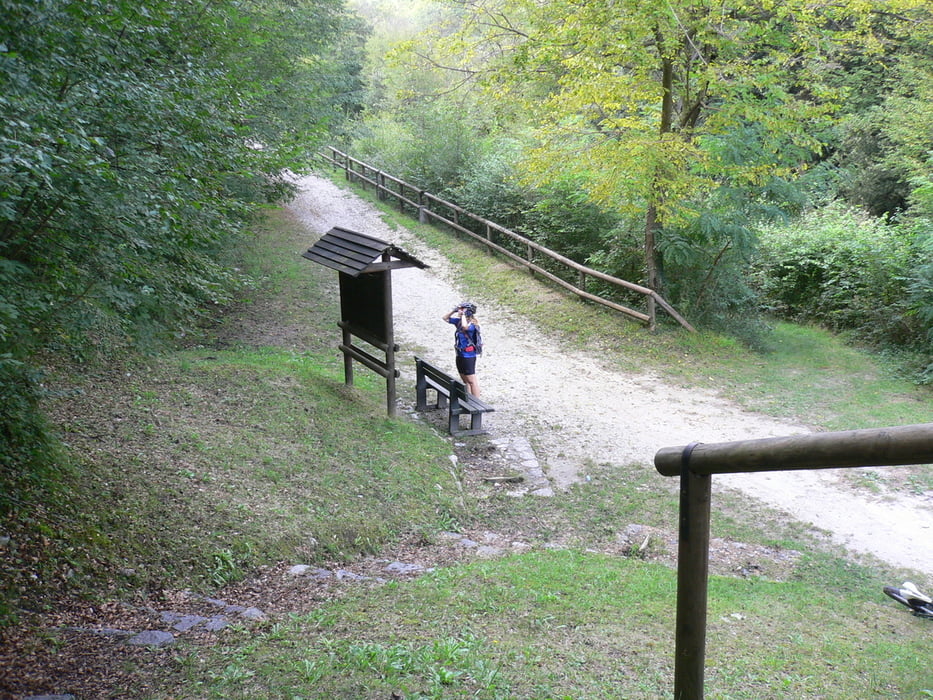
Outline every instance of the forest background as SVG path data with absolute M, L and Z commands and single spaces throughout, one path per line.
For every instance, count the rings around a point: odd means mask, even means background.
M 769 321 L 779 318 L 820 324 L 885 354 L 918 383 L 933 381 L 933 17 L 924 1 L 664 3 L 500 0 L 396 3 L 358 0 L 248 0 L 237 3 L 0 0 L 0 514 L 12 521 L 47 507 L 43 492 L 67 461 L 43 410 L 47 372 L 174 344 L 254 283 L 233 265 L 231 251 L 251 233 L 257 211 L 290 195 L 283 172 L 308 168 L 322 145 L 331 144 L 593 267 L 658 289 L 691 323 L 767 351 Z

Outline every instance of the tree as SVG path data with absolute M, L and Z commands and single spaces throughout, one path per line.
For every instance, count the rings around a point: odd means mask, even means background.
M 23 454 L 37 454 L 38 423 L 25 414 L 36 409 L 35 357 L 41 353 L 79 358 L 123 344 L 148 345 L 179 333 L 204 306 L 222 301 L 237 280 L 222 255 L 246 229 L 253 208 L 283 191 L 279 178 L 283 167 L 302 168 L 308 152 L 344 114 L 353 110 L 362 50 L 361 25 L 345 13 L 342 0 L 247 0 L 237 3 L 107 0 L 0 0 L 0 376 L 4 376 L 0 461 L 5 469 L 15 467 Z M 27 426 L 14 435 L 9 426 Z
M 517 103 L 536 126 L 539 146 L 529 155 L 528 168 L 539 176 L 583 178 L 593 200 L 622 214 L 639 212 L 644 222 L 646 285 L 661 288 L 658 235 L 664 228 L 701 231 L 728 241 L 731 230 L 695 225 L 712 194 L 723 188 L 743 190 L 747 200 L 767 198 L 775 178 L 789 177 L 805 166 L 821 148 L 820 138 L 844 95 L 829 83 L 840 52 L 856 45 L 865 56 L 879 48 L 871 21 L 883 10 L 887 22 L 929 21 L 918 0 L 901 0 L 882 4 L 851 0 L 822 4 L 801 1 L 737 0 L 721 3 L 687 0 L 651 4 L 630 0 L 452 0 L 459 30 L 437 32 L 431 62 L 438 65 L 459 58 L 456 69 L 470 71 L 498 102 L 514 112 Z

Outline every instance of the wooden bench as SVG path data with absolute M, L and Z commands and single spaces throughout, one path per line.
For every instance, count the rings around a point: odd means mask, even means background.
M 423 411 L 428 409 L 427 392 L 429 388 L 436 392 L 435 408 L 448 408 L 449 433 L 453 436 L 486 434 L 482 427 L 482 415 L 495 409 L 468 393 L 463 382 L 450 376 L 422 359 L 415 357 L 416 371 L 416 404 L 417 410 Z M 470 415 L 470 429 L 461 428 L 460 415 Z

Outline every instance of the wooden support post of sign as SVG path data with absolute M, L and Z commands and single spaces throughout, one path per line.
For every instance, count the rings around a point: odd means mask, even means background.
M 397 372 L 395 362 L 394 328 L 393 319 L 391 274 L 387 271 L 383 276 L 384 282 L 384 302 L 383 306 L 385 317 L 384 323 L 386 330 L 386 365 L 387 371 L 386 378 L 387 412 L 390 417 L 396 416 L 397 412 L 396 399 L 397 395 L 396 382 Z M 391 261 L 391 256 L 385 251 L 382 255 L 382 260 L 388 265 Z
M 345 384 L 352 387 L 354 382 L 353 367 L 353 358 L 349 352 L 344 352 L 343 356 L 344 360 L 344 366 Z M 341 347 L 349 348 L 353 346 L 352 333 L 347 325 L 341 324 L 342 338 L 342 342 Z

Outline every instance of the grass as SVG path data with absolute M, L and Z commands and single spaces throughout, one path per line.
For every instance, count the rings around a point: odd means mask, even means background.
M 47 407 L 67 448 L 57 480 L 18 496 L 22 504 L 3 528 L 11 543 L 0 562 L 3 598 L 9 609 L 70 593 L 110 596 L 110 591 L 145 591 L 171 584 L 202 589 L 238 579 L 257 566 L 293 555 L 312 561 L 351 558 L 423 529 L 429 532 L 464 519 L 458 488 L 449 468 L 449 447 L 409 421 L 386 418 L 383 386 L 371 374 L 359 372 L 353 389 L 343 385 L 342 363 L 331 349 L 336 312 L 320 298 L 334 280 L 319 266 L 293 264 L 294 231 L 274 212 L 257 240 L 277 251 L 276 257 L 254 252 L 250 272 L 283 295 L 283 289 L 308 300 L 300 321 L 289 321 L 292 303 L 278 296 L 253 318 L 258 305 L 247 303 L 218 316 L 190 346 L 152 357 L 123 358 L 109 365 L 87 366 L 49 379 L 55 389 Z
M 150 592 L 188 587 L 222 595 L 224 587 L 276 562 L 347 562 L 403 542 L 430 543 L 441 530 L 489 530 L 529 542 L 526 552 L 446 566 L 410 581 L 344 589 L 344 594 L 259 625 L 230 629 L 211 647 L 182 641 L 152 674 L 147 697 L 208 698 L 658 698 L 671 694 L 675 581 L 670 544 L 653 536 L 644 556 L 625 556 L 618 539 L 629 524 L 671 531 L 677 512 L 677 483 L 657 477 L 649 465 L 589 464 L 589 479 L 550 499 L 515 499 L 475 485 L 448 460 L 455 445 L 422 423 L 386 418 L 382 381 L 359 371 L 353 389 L 343 385 L 341 360 L 335 350 L 336 286 L 331 272 L 298 259 L 304 239 L 287 215 L 272 211 L 241 263 L 261 284 L 243 290 L 242 303 L 220 315 L 183 349 L 57 378 L 62 392 L 51 406 L 74 463 L 51 500 L 30 510 L 29 527 L 13 533 L 18 557 L 0 560 L 8 591 L 24 589 L 31 574 L 46 580 L 49 605 L 64 593 L 108 599 L 145 599 Z M 813 530 L 733 496 L 716 498 L 713 536 L 796 554 L 783 568 L 762 561 L 762 576 L 712 575 L 709 600 L 707 698 L 921 698 L 932 690 L 930 622 L 909 616 L 880 594 L 895 572 L 845 560 L 824 549 Z M 756 354 L 726 338 L 667 329 L 652 334 L 601 309 L 571 299 L 464 243 L 386 211 L 386 216 L 457 261 L 463 284 L 518 315 L 556 319 L 566 342 L 591 350 L 603 360 L 659 372 L 669 380 L 718 389 L 751 408 L 833 429 L 925 421 L 933 404 L 927 391 L 894 378 L 878 362 L 815 329 L 776 325 L 770 354 Z M 54 632 L 49 644 L 65 644 Z
M 251 670 L 250 676 L 220 677 L 201 686 L 205 697 L 259 697 L 378 698 L 397 696 L 411 698 L 659 698 L 669 694 L 675 577 L 669 568 L 656 564 L 568 550 L 535 553 L 444 569 L 405 586 L 388 586 L 340 601 L 310 615 L 292 618 L 257 636 L 245 636 L 234 646 L 237 667 Z M 785 583 L 717 577 L 711 580 L 709 617 L 708 698 L 917 697 L 931 680 L 922 654 L 929 646 L 924 620 L 904 621 L 884 605 L 863 601 L 840 606 L 840 591 L 806 582 Z M 865 658 L 886 660 L 866 672 Z

